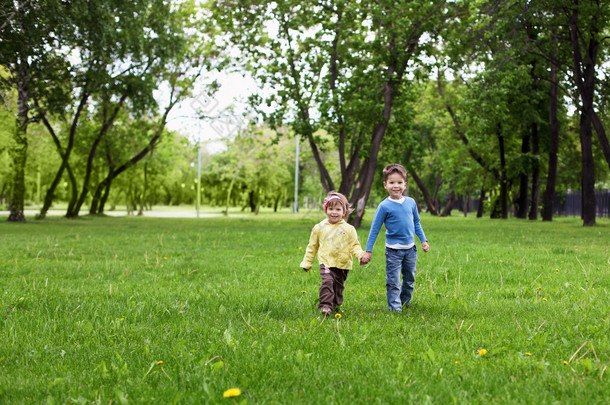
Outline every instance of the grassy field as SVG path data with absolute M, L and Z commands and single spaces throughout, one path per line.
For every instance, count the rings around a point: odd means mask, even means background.
M 610 221 L 599 219 L 597 227 L 583 228 L 579 219 L 560 218 L 551 223 L 454 217 L 448 218 L 421 217 L 432 249 L 427 255 L 420 250 L 414 303 L 403 315 L 388 313 L 385 297 L 383 238 L 377 240 L 371 264 L 349 272 L 341 317 L 322 320 L 316 310 L 320 275 L 298 269 L 312 226 L 324 217 L 319 212 L 306 215 L 262 214 L 256 217 L 183 219 L 123 217 L 67 219 L 56 217 L 12 225 L 0 216 L 0 403 L 276 403 L 341 404 L 364 403 L 607 403 L 610 385 Z M 241 396 L 224 400 L 224 391 L 239 387 Z M 358 233 L 365 244 L 370 216 Z

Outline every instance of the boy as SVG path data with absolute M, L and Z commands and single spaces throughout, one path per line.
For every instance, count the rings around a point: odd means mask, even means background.
M 406 187 L 407 173 L 405 168 L 398 164 L 390 164 L 383 169 L 384 187 L 389 192 L 389 197 L 382 201 L 377 208 L 371 227 L 366 246 L 365 252 L 360 260 L 360 264 L 366 264 L 371 260 L 372 250 L 382 224 L 386 226 L 386 285 L 388 306 L 390 311 L 402 312 L 402 307 L 408 307 L 413 294 L 416 268 L 417 252 L 414 235 L 417 235 L 422 244 L 423 252 L 429 252 L 429 246 L 421 225 L 416 203 L 412 198 L 403 196 Z M 400 281 L 400 274 L 402 273 L 402 287 Z

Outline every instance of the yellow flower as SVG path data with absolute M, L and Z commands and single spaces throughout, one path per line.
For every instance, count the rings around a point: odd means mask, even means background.
M 302 246 L 298 246 L 300 247 L 297 249 L 302 250 Z
M 504 261 L 500 260 L 498 261 L 501 263 Z
M 241 395 L 241 390 L 238 388 L 233 388 L 226 390 L 223 394 L 223 398 L 227 398 L 236 397 Z
M 335 318 L 340 319 L 341 318 L 341 314 L 340 313 L 336 313 L 338 314 L 335 314 Z
M 308 292 L 304 290 L 302 290 L 302 291 L 300 292 L 304 294 Z
M 524 353 L 528 356 L 532 356 L 532 353 L 528 352 Z
M 458 365 L 461 363 L 459 361 L 455 361 L 455 364 Z
M 167 258 L 168 257 L 164 257 L 165 261 Z
M 479 355 L 482 356 L 483 356 L 487 354 L 487 350 L 485 349 L 480 349 L 478 352 Z
M 564 360 L 563 363 L 565 365 L 569 364 L 568 363 L 568 362 Z
M 547 298 L 543 298 L 543 301 L 547 301 Z
M 162 365 L 163 364 L 163 360 L 162 362 L 161 360 L 157 362 L 157 365 Z

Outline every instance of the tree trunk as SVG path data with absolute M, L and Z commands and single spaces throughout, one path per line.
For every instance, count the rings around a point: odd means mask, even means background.
M 381 120 L 374 128 L 369 157 L 364 161 L 350 202 L 356 207 L 353 218 L 352 225 L 358 229 L 361 225 L 366 203 L 370 194 L 370 190 L 374 177 L 375 171 L 377 166 L 379 149 L 390 119 L 392 104 L 394 96 L 394 83 L 392 78 L 384 85 L 384 105 L 383 114 Z M 390 66 L 389 73 L 389 77 L 392 77 L 395 70 L 394 66 Z
M 532 163 L 532 186 L 530 208 L 529 214 L 528 216 L 530 220 L 538 220 L 538 210 L 540 190 L 540 163 L 539 156 L 540 158 L 539 142 L 538 123 L 532 123 L 532 152 L 534 156 Z
M 142 215 L 146 205 L 146 200 L 148 195 L 147 190 L 148 192 L 148 166 L 147 162 L 145 162 L 144 167 L 144 178 L 141 197 L 140 205 L 139 210 L 139 214 L 137 215 Z
M 102 197 L 110 187 L 111 183 L 112 176 L 115 166 L 112 160 L 111 155 L 108 144 L 106 142 L 106 158 L 108 165 L 108 174 L 105 179 L 98 183 L 98 185 L 92 197 L 89 209 L 89 215 L 103 214 L 103 210 Z
M 89 153 L 81 192 L 75 205 L 68 210 L 66 216 L 70 218 L 77 217 L 82 206 L 89 192 L 90 183 L 90 179 L 93 169 L 93 163 L 98 146 L 102 139 L 111 127 L 113 124 L 115 119 L 127 98 L 127 94 L 123 94 L 114 109 L 111 115 L 108 119 L 105 119 L 95 140 L 94 141 Z
M 15 129 L 13 133 L 13 140 L 14 144 L 10 152 L 12 164 L 12 173 L 11 190 L 9 204 L 9 211 L 8 222 L 25 222 L 24 208 L 25 198 L 25 173 L 27 157 L 27 150 L 28 146 L 27 133 L 29 108 L 28 106 L 29 96 L 26 83 L 27 79 L 27 69 L 25 64 L 21 64 L 17 73 L 18 77 L 17 90 L 17 113 Z
M 109 196 L 110 191 L 112 183 L 112 179 L 111 178 L 104 189 L 102 196 L 101 196 L 98 208 L 96 212 L 98 214 L 104 214 L 105 210 L 105 205 Z
M 497 134 L 499 145 L 500 169 L 500 193 L 501 217 L 503 219 L 508 219 L 508 184 L 505 153 L 504 139 L 501 126 L 502 125 L 498 124 L 497 129 Z
M 519 195 L 517 199 L 517 210 L 516 217 L 524 220 L 527 216 L 528 202 L 528 187 L 529 183 L 528 179 L 529 167 L 529 160 L 525 167 L 520 167 L 519 182 Z M 529 129 L 524 132 L 522 139 L 522 143 L 521 152 L 523 156 L 529 155 L 530 149 L 530 138 Z
M 582 173 L 582 212 L 583 226 L 593 226 L 596 222 L 596 203 L 594 187 L 595 186 L 594 163 L 592 149 L 592 133 L 590 115 L 590 111 L 583 106 L 581 111 L 580 124 L 581 153 Z
M 482 218 L 484 213 L 484 202 L 486 194 L 486 192 L 484 186 L 482 186 L 480 192 L 479 202 L 477 210 L 477 218 Z
M 599 44 L 596 38 L 598 32 L 596 15 L 594 16 L 589 39 L 585 52 L 584 61 L 581 53 L 578 8 L 573 8 L 570 20 L 570 37 L 573 49 L 573 67 L 574 75 L 582 103 L 581 108 L 580 127 L 582 177 L 582 212 L 583 226 L 595 226 L 596 204 L 594 188 L 595 184 L 594 163 L 592 149 L 592 127 L 594 111 L 593 104 L 595 92 L 595 68 Z
M 48 119 L 43 115 L 42 120 L 53 140 L 56 146 L 58 152 L 62 160 L 60 167 L 54 179 L 46 193 L 43 205 L 37 218 L 44 219 L 54 200 L 55 191 L 63 175 L 64 170 L 67 170 L 70 180 L 70 184 L 75 185 L 76 181 L 74 174 L 70 167 L 69 160 L 74 143 L 76 129 L 81 114 L 87 103 L 89 95 L 83 89 L 79 105 L 73 119 L 69 134 L 68 141 L 65 151 L 63 151 L 60 141 Z M 73 201 L 77 190 L 73 187 Z
M 227 191 L 226 202 L 226 207 L 224 213 L 225 217 L 228 213 L 230 205 L 230 201 L 232 190 L 234 186 L 241 162 L 242 161 L 238 161 L 232 178 Z
M 451 190 L 449 197 L 449 198 L 441 214 L 440 215 L 441 217 L 445 217 L 450 216 L 455 202 L 455 193 Z
M 158 127 L 146 146 L 130 159 L 117 168 L 111 171 L 108 175 L 98 186 L 98 190 L 105 189 L 103 202 L 104 204 L 108 196 L 111 183 L 117 177 L 127 169 L 133 166 L 151 152 L 159 141 L 167 122 L 167 118 L 171 109 L 175 106 L 176 102 L 174 99 L 165 110 Z M 241 162 L 238 162 L 235 173 L 228 192 L 226 212 L 228 214 L 228 205 L 231 191 Z M 99 211 L 99 207 L 97 213 L 103 213 L 103 203 L 100 206 L 102 212 Z M 167 195 L 170 197 L 170 191 L 166 186 Z M 171 196 L 170 198 L 166 205 L 171 205 Z M 98 192 L 96 189 L 96 195 Z
M 558 68 L 557 63 L 557 33 L 553 30 L 552 41 L 554 51 L 551 59 L 549 79 L 550 84 L 549 95 L 549 152 L 547 176 L 546 186 L 543 198 L 543 206 L 542 217 L 543 221 L 552 221 L 553 215 L 553 207 L 557 174 L 559 135 L 558 106 L 558 83 L 557 72 Z
M 89 209 L 89 215 L 102 214 L 103 212 L 103 205 L 101 201 L 106 189 L 109 189 L 111 182 L 111 177 L 114 168 L 110 165 L 108 174 L 106 178 L 99 183 L 92 197 Z
M 409 168 L 409 172 L 412 178 L 413 178 L 419 189 L 422 193 L 428 209 L 428 212 L 432 215 L 436 216 L 438 213 L 432 200 L 428 189 L 421 179 L 414 170 Z
M 464 212 L 463 210 L 464 217 L 467 217 L 471 202 L 471 197 L 469 193 L 468 196 L 467 195 L 465 205 Z
M 610 170 L 610 144 L 607 137 L 603 126 L 596 112 L 594 110 L 592 118 L 594 127 L 598 136 L 599 142 L 608 165 Z

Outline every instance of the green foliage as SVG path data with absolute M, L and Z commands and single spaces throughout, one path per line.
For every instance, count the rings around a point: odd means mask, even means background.
M 14 116 L 7 111 L 4 106 L 0 106 L 0 206 L 4 206 L 5 202 L 8 197 L 8 193 L 10 181 L 9 182 L 10 177 L 9 152 L 11 146 L 12 134 L 14 130 L 15 121 Z
M 432 251 L 420 254 L 413 305 L 400 316 L 386 310 L 383 243 L 376 244 L 371 265 L 354 268 L 348 276 L 341 318 L 321 319 L 315 308 L 320 277 L 314 272 L 304 273 L 298 267 L 312 226 L 323 215 L 261 214 L 255 217 L 188 219 L 117 218 L 49 219 L 17 225 L 1 221 L 0 270 L 4 288 L 0 335 L 0 394 L 4 402 L 35 403 L 107 402 L 168 403 L 224 403 L 223 392 L 236 386 L 242 393 L 236 401 L 263 403 L 489 403 L 605 403 L 610 385 L 607 367 L 610 361 L 608 242 L 609 221 L 604 218 L 596 228 L 583 228 L 577 219 L 560 219 L 548 224 L 511 220 L 499 222 L 491 219 L 421 217 Z M 361 240 L 367 236 L 366 226 L 358 232 Z
M 202 176 L 203 199 L 213 205 L 226 206 L 228 197 L 230 206 L 248 207 L 252 212 L 257 212 L 261 206 L 278 208 L 285 206 L 291 201 L 294 187 L 294 169 L 295 163 L 294 148 L 295 140 L 287 137 L 279 138 L 275 132 L 264 126 L 260 127 L 251 126 L 238 134 L 232 142 L 228 143 L 226 151 L 211 156 Z

